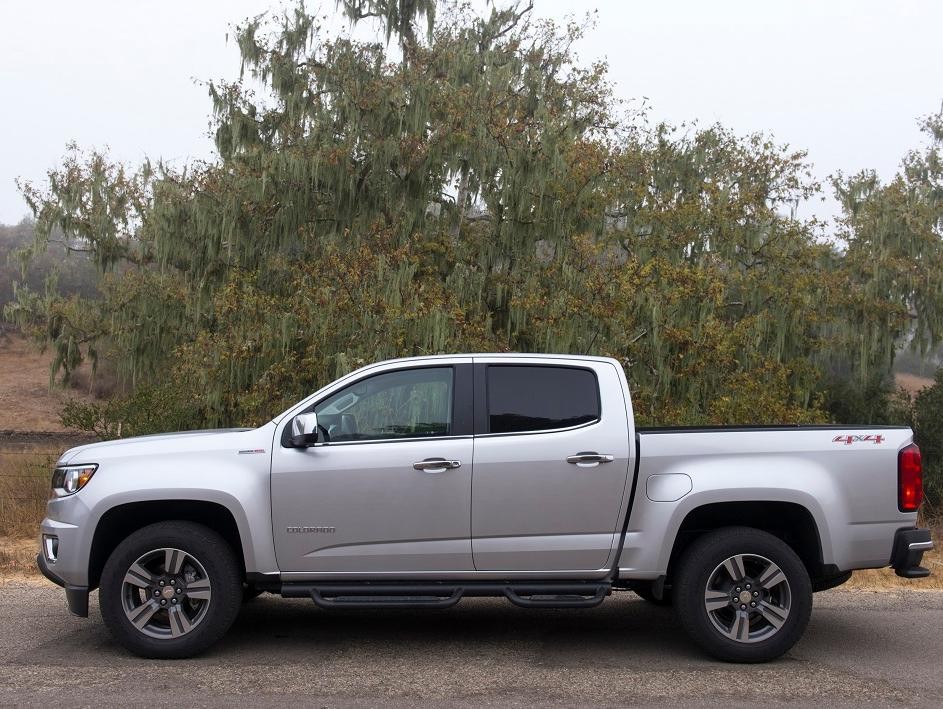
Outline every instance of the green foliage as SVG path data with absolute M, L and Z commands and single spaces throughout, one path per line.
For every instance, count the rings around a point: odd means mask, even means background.
M 356 22 L 369 18 L 377 18 L 384 27 L 388 42 L 394 33 L 398 36 L 405 54 L 416 47 L 417 39 L 413 24 L 420 17 L 426 17 L 429 38 L 431 39 L 435 21 L 436 0 L 339 0 L 337 4 L 343 6 L 345 14 L 351 21 Z
M 838 236 L 847 244 L 840 266 L 847 285 L 839 303 L 851 323 L 844 333 L 836 333 L 836 339 L 843 343 L 829 363 L 829 373 L 848 380 L 862 398 L 881 389 L 892 366 L 898 345 L 906 337 L 915 352 L 925 355 L 939 345 L 943 329 L 943 151 L 943 113 L 926 119 L 922 126 L 930 141 L 924 151 L 913 151 L 905 157 L 902 172 L 886 185 L 881 184 L 873 171 L 865 171 L 849 178 L 840 174 L 832 181 L 836 195 L 843 207 L 845 216 Z
M 61 422 L 68 427 L 90 432 L 105 440 L 116 438 L 162 432 L 193 429 L 200 426 L 205 415 L 200 397 L 193 392 L 187 393 L 178 386 L 139 386 L 131 395 L 120 395 L 103 402 L 86 402 L 74 399 L 67 402 L 61 415 Z
M 909 394 L 893 388 L 893 380 L 889 373 L 882 380 L 867 380 L 863 385 L 846 378 L 834 377 L 828 381 L 827 397 L 823 403 L 835 421 L 882 425 L 892 425 L 909 424 L 911 415 Z
M 913 397 L 908 392 L 901 390 L 892 392 L 884 389 L 871 392 L 871 401 L 866 402 L 850 399 L 843 404 L 850 409 L 869 411 L 874 418 L 874 423 L 910 426 L 914 432 L 914 440 L 921 449 L 924 473 L 924 486 L 929 514 L 937 516 L 943 511 L 943 415 L 943 367 L 936 372 L 933 384 L 924 388 Z
M 95 341 L 100 332 L 90 333 L 82 332 L 76 327 L 97 326 L 88 316 L 89 308 L 94 311 L 101 277 L 83 244 L 67 240 L 58 229 L 52 229 L 39 245 L 34 235 L 34 222 L 26 220 L 15 226 L 0 226 L 0 334 L 3 329 L 2 322 L 14 323 L 45 345 L 51 345 L 54 353 L 53 372 L 61 372 L 65 381 L 73 369 L 85 358 L 97 359 Z
M 927 498 L 931 506 L 938 512 L 943 511 L 943 414 L 943 367 L 937 371 L 934 384 L 922 390 L 915 398 L 913 424 L 915 439 L 921 450 L 924 468 L 924 482 Z
M 243 76 L 237 83 L 210 85 L 219 160 L 178 170 L 150 163 L 135 171 L 110 163 L 104 154 L 72 152 L 43 188 L 24 184 L 40 243 L 58 229 L 90 250 L 104 276 L 99 301 L 24 294 L 18 319 L 46 326 L 40 338 L 57 346 L 57 366 L 66 373 L 83 357 L 104 351 L 133 393 L 129 399 L 67 411 L 69 422 L 111 436 L 167 427 L 260 423 L 313 389 L 363 363 L 394 356 L 463 351 L 550 351 L 612 355 L 624 362 L 634 389 L 636 414 L 644 423 L 803 422 L 826 420 L 825 406 L 839 398 L 830 381 L 843 380 L 859 394 L 884 383 L 899 337 L 918 321 L 915 341 L 922 347 L 940 340 L 939 222 L 932 222 L 937 147 L 908 157 L 906 174 L 887 187 L 838 180 L 849 211 L 841 251 L 823 239 L 819 225 L 788 218 L 792 204 L 817 192 L 802 153 L 789 151 L 758 135 L 739 137 L 720 127 L 677 129 L 625 114 L 611 95 L 604 65 L 579 66 L 570 49 L 583 28 L 532 21 L 528 6 L 477 16 L 465 7 L 402 0 L 344 1 L 351 18 L 376 17 L 398 44 L 399 58 L 383 46 L 327 36 L 301 8 L 280 18 L 256 19 L 238 30 Z M 856 406 L 847 419 L 873 414 Z M 428 21 L 428 33 L 414 31 L 418 20 Z

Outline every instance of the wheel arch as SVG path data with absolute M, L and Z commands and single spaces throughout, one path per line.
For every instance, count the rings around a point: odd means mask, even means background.
M 823 542 L 820 529 L 812 512 L 803 505 L 793 502 L 774 500 L 756 500 L 752 501 L 726 501 L 703 504 L 688 511 L 677 530 L 672 545 L 666 573 L 669 582 L 683 553 L 694 541 L 707 532 L 730 526 L 749 527 L 765 531 L 780 539 L 792 548 L 802 561 L 812 579 L 821 578 L 834 571 L 823 561 Z
M 121 541 L 137 530 L 156 522 L 181 520 L 201 524 L 218 533 L 232 548 L 240 567 L 240 572 L 245 578 L 246 570 L 246 554 L 239 525 L 231 510 L 219 502 L 195 499 L 156 499 L 123 503 L 110 508 L 100 517 L 93 534 L 89 557 L 88 580 L 89 589 L 97 588 L 106 561 Z

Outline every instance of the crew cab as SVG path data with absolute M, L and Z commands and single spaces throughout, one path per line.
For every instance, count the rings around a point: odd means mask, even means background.
M 193 656 L 221 638 L 234 621 L 244 598 L 263 592 L 310 599 L 321 608 L 446 608 L 466 597 L 501 596 L 524 608 L 592 608 L 615 592 L 633 591 L 649 602 L 673 605 L 686 631 L 706 652 L 727 661 L 762 662 L 783 655 L 801 637 L 811 612 L 813 592 L 842 584 L 855 569 L 892 566 L 903 578 L 926 576 L 920 557 L 933 545 L 929 532 L 916 526 L 922 490 L 920 454 L 907 427 L 801 426 L 702 428 L 636 428 L 626 375 L 616 359 L 566 355 L 484 354 L 397 359 L 366 366 L 331 383 L 259 428 L 187 432 L 108 441 L 70 449 L 57 462 L 37 563 L 47 578 L 64 587 L 71 612 L 87 617 L 89 592 L 97 588 L 102 619 L 119 643 L 143 657 Z

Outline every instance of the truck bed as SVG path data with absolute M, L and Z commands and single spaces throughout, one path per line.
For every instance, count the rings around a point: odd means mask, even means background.
M 889 565 L 895 530 L 908 525 L 897 507 L 897 451 L 912 442 L 912 431 L 906 426 L 768 425 L 641 427 L 636 429 L 638 472 L 630 517 L 619 566 L 625 576 L 655 577 L 667 568 L 670 552 L 652 543 L 653 538 L 675 538 L 684 519 L 695 508 L 718 503 L 729 504 L 763 499 L 772 503 L 769 514 L 776 517 L 789 507 L 806 510 L 813 518 L 821 538 L 822 563 L 844 569 L 879 567 Z

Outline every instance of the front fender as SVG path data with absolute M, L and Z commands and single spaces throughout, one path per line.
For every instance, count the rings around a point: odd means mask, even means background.
M 216 504 L 226 509 L 232 516 L 236 524 L 241 543 L 244 563 L 247 571 L 258 571 L 259 557 L 258 550 L 260 541 L 253 530 L 263 520 L 257 520 L 254 526 L 250 520 L 251 510 L 247 511 L 237 495 L 219 490 L 205 487 L 176 487 L 168 489 L 127 491 L 115 494 L 103 499 L 90 513 L 89 519 L 95 521 L 90 527 L 91 535 L 90 546 L 103 517 L 112 510 L 128 504 L 154 502 L 167 502 L 168 519 L 173 519 L 173 502 L 202 502 Z M 267 529 L 271 530 L 270 517 Z
M 210 448 L 206 438 L 195 437 L 176 443 L 171 450 L 161 450 L 160 441 L 148 441 L 144 444 L 84 450 L 81 462 L 97 463 L 99 468 L 86 487 L 74 495 L 50 500 L 42 527 L 43 533 L 57 535 L 60 541 L 55 573 L 70 584 L 87 585 L 92 544 L 96 530 L 107 511 L 132 503 L 166 501 L 171 505 L 167 519 L 173 519 L 172 501 L 213 502 L 229 511 L 236 523 L 243 551 L 246 572 L 277 573 L 272 530 L 270 495 L 271 425 L 255 431 L 221 435 Z

